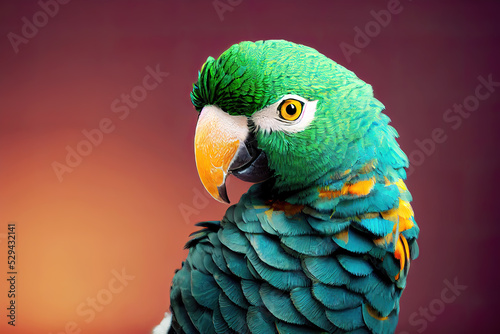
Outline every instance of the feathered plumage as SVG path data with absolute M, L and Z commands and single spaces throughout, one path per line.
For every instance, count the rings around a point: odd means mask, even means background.
M 383 105 L 373 97 L 372 89 L 352 73 L 311 48 L 284 41 L 244 42 L 233 46 L 217 59 L 209 58 L 203 67 L 191 95 L 194 106 L 200 113 L 196 142 L 197 164 L 203 184 L 216 199 L 228 200 L 223 183 L 229 173 L 250 181 L 265 181 L 251 187 L 238 203 L 230 207 L 221 221 L 199 223 L 202 228 L 187 244 L 189 255 L 174 277 L 171 293 L 172 327 L 169 333 L 393 333 L 398 319 L 400 296 L 405 287 L 410 261 L 418 256 L 417 238 L 419 230 L 410 205 L 411 196 L 404 183 L 408 160 L 395 141 L 396 132 L 389 124 L 389 118 L 382 113 Z M 214 142 L 228 148 L 211 151 Z M 246 138 L 240 135 L 244 127 Z M 238 135 L 231 136 L 237 127 Z M 265 166 L 271 173 L 263 173 Z

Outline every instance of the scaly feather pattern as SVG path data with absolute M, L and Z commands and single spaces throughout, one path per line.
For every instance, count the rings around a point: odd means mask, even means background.
M 416 247 L 415 238 L 419 229 L 413 221 L 402 229 L 401 221 L 407 214 L 399 201 L 390 201 L 395 205 L 382 213 L 368 212 L 348 217 L 334 218 L 311 207 L 298 207 L 281 202 L 260 199 L 268 192 L 264 185 L 256 185 L 235 205 L 231 206 L 222 222 L 203 222 L 204 227 L 188 244 L 190 253 L 181 270 L 176 274 L 171 294 L 175 333 L 294 333 L 340 333 L 363 330 L 376 333 L 389 333 L 394 331 L 399 311 L 399 302 L 410 260 L 413 251 L 400 255 L 404 260 L 404 266 L 398 256 L 397 245 L 403 237 L 407 244 Z M 273 220 L 294 228 L 285 228 L 282 234 L 279 228 L 273 230 L 273 234 L 266 232 Z M 250 231 L 237 227 L 247 224 L 261 226 Z M 382 187 L 390 188 L 392 184 L 383 182 Z M 402 194 L 407 191 L 398 187 Z

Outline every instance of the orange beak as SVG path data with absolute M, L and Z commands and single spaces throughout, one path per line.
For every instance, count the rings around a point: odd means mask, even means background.
M 202 183 L 211 196 L 220 202 L 229 203 L 225 186 L 225 181 L 227 176 L 230 172 L 230 167 L 236 158 L 239 148 L 245 145 L 244 142 L 248 135 L 247 118 L 244 116 L 232 116 L 226 113 L 216 106 L 205 106 L 201 112 L 197 124 L 195 138 L 195 157 L 197 169 Z

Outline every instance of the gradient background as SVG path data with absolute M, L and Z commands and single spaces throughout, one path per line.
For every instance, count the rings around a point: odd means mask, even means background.
M 168 295 L 173 274 L 187 254 L 183 247 L 198 220 L 220 219 L 227 207 L 207 199 L 196 172 L 192 146 L 197 115 L 190 103 L 189 92 L 201 65 L 209 55 L 216 57 L 229 46 L 242 40 L 285 39 L 311 46 L 352 70 L 374 87 L 375 94 L 386 106 L 387 112 L 401 136 L 399 143 L 408 154 L 418 149 L 414 141 L 429 138 L 434 128 L 443 128 L 447 138 L 411 175 L 407 184 L 414 197 L 413 205 L 421 230 L 419 259 L 412 264 L 408 287 L 403 297 L 398 332 L 415 333 L 423 328 L 409 321 L 411 314 L 439 299 L 446 279 L 452 282 L 455 278 L 468 288 L 436 318 L 427 322 L 426 333 L 490 332 L 497 325 L 498 293 L 498 239 L 500 225 L 495 218 L 500 174 L 498 147 L 500 88 L 455 130 L 443 121 L 444 111 L 473 93 L 480 75 L 500 82 L 500 4 L 496 1 L 402 1 L 403 10 L 348 63 L 339 46 L 342 41 L 353 45 L 355 25 L 362 28 L 373 19 L 369 11 L 386 9 L 388 1 L 275 1 L 271 2 L 244 0 L 220 19 L 211 1 L 74 1 L 60 6 L 59 11 L 16 55 L 6 35 L 11 31 L 20 35 L 24 17 L 31 19 L 40 8 L 36 1 L 1 1 L 0 10 L 0 333 L 63 333 L 67 323 L 74 321 L 82 333 L 147 333 L 162 317 L 169 305 Z M 110 118 L 116 127 L 76 168 L 59 182 L 51 165 L 55 161 L 65 163 L 67 145 L 74 148 L 84 138 L 82 130 L 96 128 L 102 118 Z M 111 110 L 110 103 L 142 82 L 147 66 L 157 66 L 170 75 L 122 121 Z M 17 222 L 18 242 L 17 327 L 6 326 L 7 223 Z M 136 277 L 89 322 L 75 310 L 108 286 L 114 269 Z M 248 185 L 231 178 L 228 193 L 235 202 Z M 187 219 L 181 213 L 181 209 L 190 210 Z

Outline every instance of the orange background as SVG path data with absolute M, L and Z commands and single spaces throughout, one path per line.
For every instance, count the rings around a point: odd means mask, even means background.
M 24 16 L 30 20 L 40 8 L 36 1 L 3 1 L 0 6 L 0 211 L 0 333 L 64 333 L 68 322 L 75 322 L 82 333 L 146 333 L 160 321 L 169 304 L 168 295 L 173 274 L 187 254 L 183 247 L 196 221 L 221 219 L 226 206 L 209 199 L 199 180 L 194 163 L 193 139 L 197 116 L 188 96 L 200 66 L 209 55 L 216 57 L 232 44 L 244 40 L 282 38 L 309 45 L 356 72 L 361 78 L 372 84 L 401 136 L 400 143 L 407 153 L 417 148 L 413 140 L 427 138 L 435 127 L 445 127 L 441 118 L 445 110 L 474 92 L 478 75 L 492 75 L 499 82 L 498 7 L 494 1 L 482 7 L 465 2 L 403 2 L 404 10 L 348 63 L 338 46 L 342 40 L 353 45 L 354 29 L 373 19 L 369 11 L 386 8 L 388 1 L 340 2 L 329 1 L 287 2 L 243 1 L 220 19 L 210 1 L 73 1 L 59 7 L 59 12 L 15 53 L 7 35 L 10 31 L 20 35 Z M 445 128 L 448 139 L 411 175 L 408 185 L 414 196 L 416 217 L 422 229 L 420 258 L 412 264 L 408 290 L 404 293 L 399 329 L 413 332 L 418 328 L 409 322 L 410 315 L 440 296 L 444 279 L 457 278 L 469 288 L 438 317 L 427 324 L 430 332 L 487 329 L 497 304 L 490 298 L 495 272 L 491 251 L 499 229 L 490 218 L 497 197 L 493 181 L 498 181 L 497 124 L 500 92 L 496 92 L 456 131 Z M 74 149 L 85 138 L 81 131 L 95 129 L 103 118 L 109 118 L 115 126 L 81 163 L 59 181 L 52 167 L 54 161 L 65 163 L 67 144 Z M 142 83 L 148 65 L 153 68 L 157 65 L 169 75 L 122 121 L 112 110 L 110 103 Z M 7 326 L 6 244 L 7 223 L 17 223 L 17 327 Z M 76 309 L 90 298 L 103 297 L 113 279 L 113 270 L 123 271 L 134 277 L 89 323 Z M 230 178 L 229 197 L 235 202 L 248 185 Z

